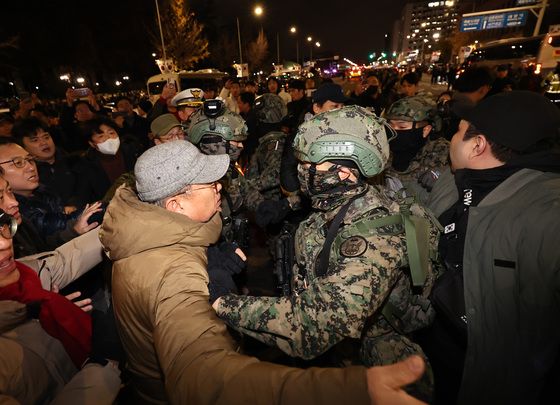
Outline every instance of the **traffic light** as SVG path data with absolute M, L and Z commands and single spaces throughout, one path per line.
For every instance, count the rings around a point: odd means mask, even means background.
M 397 55 L 397 53 L 395 52 L 394 53 L 393 51 L 392 56 L 394 59 Z
M 385 52 L 382 52 L 381 54 L 384 59 L 387 55 Z
M 371 61 L 374 57 L 375 56 L 374 53 L 370 53 L 372 54 L 369 54 L 369 58 Z

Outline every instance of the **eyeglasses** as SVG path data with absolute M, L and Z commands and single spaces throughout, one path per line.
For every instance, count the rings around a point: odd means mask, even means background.
M 11 163 L 17 168 L 22 168 L 27 164 L 25 163 L 34 164 L 34 159 L 30 156 L 26 156 L 28 157 L 18 157 L 8 160 L 1 162 L 0 163 L 1 164 Z
M 164 141 L 179 140 L 184 140 L 185 138 L 185 133 L 183 130 L 179 129 L 180 130 L 173 130 L 168 133 L 165 135 L 159 136 L 159 140 L 160 139 Z
M 218 191 L 218 186 L 217 188 L 218 183 L 217 181 L 207 185 L 204 185 L 195 189 L 191 188 L 191 192 L 205 189 L 214 188 L 217 193 Z

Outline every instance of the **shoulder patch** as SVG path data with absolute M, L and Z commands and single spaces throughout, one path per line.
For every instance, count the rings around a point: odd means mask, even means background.
M 342 243 L 340 247 L 340 254 L 344 257 L 357 257 L 363 255 L 367 251 L 368 247 L 368 242 L 364 237 L 360 236 L 352 236 Z

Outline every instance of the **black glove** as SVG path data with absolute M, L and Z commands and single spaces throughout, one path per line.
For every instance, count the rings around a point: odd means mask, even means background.
M 222 269 L 231 275 L 240 273 L 246 266 L 246 262 L 235 252 L 238 247 L 237 244 L 228 242 L 223 242 L 216 245 L 210 246 L 207 253 L 208 259 L 208 269 L 217 267 Z
M 259 204 L 256 211 L 255 218 L 257 225 L 263 228 L 270 224 L 274 224 L 278 223 L 284 219 L 290 210 L 290 206 L 288 200 L 285 198 L 279 201 L 271 200 L 265 200 Z
M 418 179 L 418 183 L 429 192 L 431 192 L 433 187 L 435 183 L 438 179 L 441 173 L 437 170 L 428 170 L 421 174 L 420 175 Z
M 232 243 L 223 242 L 221 244 L 209 247 L 207 252 L 208 258 L 208 265 L 207 270 L 210 280 L 209 284 L 210 302 L 212 303 L 218 298 L 229 293 L 237 293 L 237 288 L 233 280 L 232 275 L 240 273 L 246 267 L 246 263 L 235 252 L 238 246 Z

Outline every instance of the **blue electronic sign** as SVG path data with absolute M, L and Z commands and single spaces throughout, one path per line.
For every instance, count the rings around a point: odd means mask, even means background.
M 469 17 L 464 17 L 461 22 L 460 31 L 465 32 L 490 29 L 516 27 L 525 25 L 527 19 L 528 13 L 527 11 L 519 11 L 513 12 L 491 14 Z

